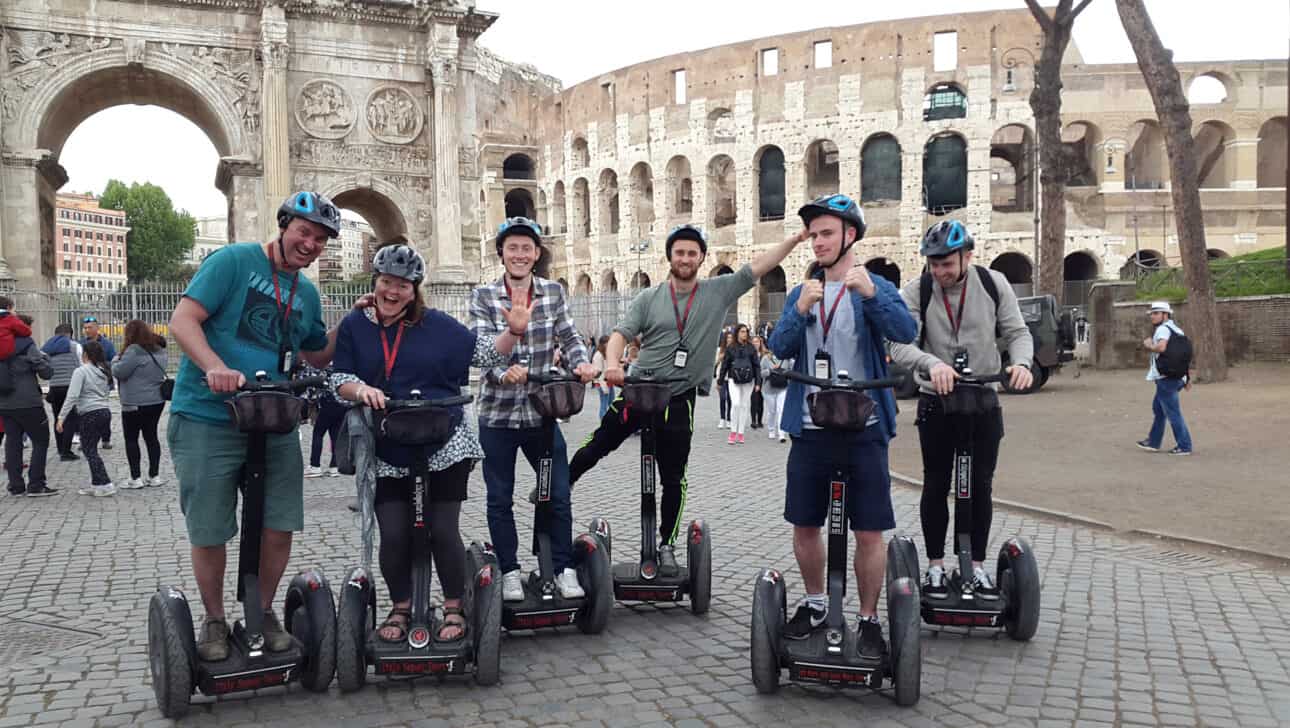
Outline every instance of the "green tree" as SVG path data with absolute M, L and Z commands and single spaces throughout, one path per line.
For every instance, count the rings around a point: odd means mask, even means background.
M 176 211 L 170 199 L 163 189 L 151 183 L 133 183 L 129 187 L 115 179 L 109 181 L 98 203 L 104 208 L 120 210 L 126 212 L 127 224 L 132 227 L 127 236 L 128 279 L 132 282 L 151 280 L 173 280 L 181 277 L 184 271 L 184 261 L 194 245 L 195 219 L 185 211 Z

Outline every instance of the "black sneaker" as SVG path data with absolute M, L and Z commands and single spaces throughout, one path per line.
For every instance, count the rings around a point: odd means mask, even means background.
M 26 491 L 25 487 L 20 489 L 6 488 L 8 493 L 13 496 L 21 496 L 25 495 Z
M 1185 450 L 1180 447 L 1176 447 L 1167 452 L 1170 455 L 1184 455 L 1184 456 L 1193 454 L 1191 450 Z
M 101 444 L 101 449 L 105 450 L 109 450 L 113 449 L 112 443 L 106 441 Z
M 817 610 L 804 600 L 798 602 L 795 613 L 785 626 L 783 630 L 783 636 L 787 639 L 799 640 L 807 638 L 814 630 L 823 626 L 827 617 L 827 609 Z
M 1149 441 L 1144 439 L 1136 442 L 1136 446 L 1140 449 L 1150 452 L 1159 452 L 1160 448 L 1150 445 Z
M 68 452 L 60 453 L 59 456 L 60 461 L 67 462 L 76 461 L 80 459 L 80 456 L 79 456 L 73 452 L 69 451 Z
M 974 593 L 984 599 L 989 600 L 997 600 L 1000 595 L 1000 591 L 997 585 L 993 581 L 989 573 L 982 567 L 976 567 L 973 572 L 973 578 L 971 584 Z
M 43 485 L 41 486 L 29 486 L 26 491 L 26 497 L 46 497 L 56 495 L 59 491 Z
M 661 569 L 665 570 L 669 570 L 673 572 L 678 568 L 674 546 L 667 544 L 659 545 L 658 554 L 658 563 Z
M 857 643 L 857 652 L 859 657 L 865 659 L 880 659 L 887 653 L 887 645 L 884 639 L 881 624 L 876 620 L 862 617 L 858 620 L 857 627 L 858 638 Z
M 949 592 L 946 575 L 942 566 L 932 566 L 927 570 L 923 585 L 923 592 L 927 597 L 935 599 L 944 599 L 948 597 Z

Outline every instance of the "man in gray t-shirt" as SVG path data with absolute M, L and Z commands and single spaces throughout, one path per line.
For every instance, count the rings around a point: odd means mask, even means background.
M 678 533 L 687 484 L 684 478 L 693 431 L 693 416 L 695 393 L 707 393 L 711 375 L 711 353 L 715 346 L 728 309 L 762 277 L 780 263 L 806 236 L 804 231 L 783 241 L 731 274 L 700 280 L 698 274 L 707 254 L 707 239 L 698 227 L 686 224 L 671 230 L 665 245 L 671 273 L 666 281 L 640 293 L 614 331 L 606 348 L 605 383 L 620 388 L 624 386 L 621 355 L 628 341 L 640 335 L 643 343 L 633 372 L 679 381 L 670 384 L 672 397 L 667 408 L 653 422 L 657 445 L 657 458 L 663 491 L 660 536 L 659 567 L 674 571 L 676 562 L 672 545 Z M 643 425 L 643 419 L 626 410 L 621 394 L 612 404 L 591 439 L 575 453 L 569 466 L 572 484 Z

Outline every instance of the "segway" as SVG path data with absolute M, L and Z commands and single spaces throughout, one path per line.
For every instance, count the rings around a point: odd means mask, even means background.
M 440 641 L 436 636 L 443 623 L 431 602 L 432 564 L 428 521 L 432 475 L 428 461 L 449 440 L 462 418 L 461 407 L 474 399 L 468 395 L 435 400 L 422 400 L 420 390 L 412 390 L 408 400 L 387 400 L 385 410 L 372 410 L 376 438 L 394 442 L 413 449 L 412 582 L 411 615 L 402 640 L 395 642 L 381 639 L 376 622 L 376 589 L 368 552 L 364 554 L 365 565 L 352 568 L 341 591 L 337 619 L 337 679 L 343 693 L 359 689 L 366 681 L 369 664 L 377 675 L 401 677 L 473 675 L 479 685 L 493 685 L 499 680 L 501 590 L 496 560 L 491 554 L 466 554 L 467 587 L 464 593 L 465 634 L 456 640 Z
M 922 593 L 920 598 L 922 618 L 928 625 L 1003 629 L 1014 640 L 1029 641 L 1037 630 L 1040 607 L 1040 587 L 1037 564 L 1029 542 L 1018 536 L 1007 539 L 1001 547 L 996 564 L 996 582 L 1000 592 L 996 599 L 975 592 L 972 583 L 971 537 L 972 525 L 972 484 L 974 416 L 998 407 L 997 395 L 987 384 L 1006 381 L 1009 375 L 973 376 L 965 352 L 955 358 L 954 368 L 960 374 L 950 395 L 941 397 L 941 405 L 955 427 L 955 462 L 952 482 L 955 494 L 954 522 L 955 548 L 959 565 L 947 578 L 947 595 L 942 599 Z M 917 547 L 909 536 L 899 534 L 888 543 L 888 579 L 907 577 L 918 583 L 919 575 Z
M 587 386 L 577 377 L 554 369 L 546 373 L 530 371 L 527 376 L 528 382 L 539 386 L 529 396 L 529 401 L 541 417 L 545 450 L 536 466 L 537 481 L 535 505 L 533 552 L 539 558 L 539 572 L 531 572 L 523 582 L 524 600 L 516 602 L 503 602 L 502 623 L 507 630 L 527 630 L 576 625 L 583 633 L 598 634 L 605 629 L 613 603 L 608 542 L 596 533 L 582 533 L 573 540 L 573 557 L 578 576 L 587 596 L 573 599 L 563 598 L 556 584 L 548 525 L 552 520 L 551 487 L 556 420 L 571 417 L 581 411 Z M 487 548 L 473 543 L 470 550 L 479 554 Z
M 265 643 L 258 576 L 265 505 L 265 477 L 268 434 L 287 434 L 297 427 L 305 401 L 295 393 L 323 383 L 323 377 L 271 382 L 262 370 L 227 401 L 235 428 L 247 435 L 247 454 L 241 477 L 242 509 L 238 572 L 237 599 L 242 604 L 246 622 L 235 622 L 229 638 L 230 653 L 224 661 L 208 662 L 198 657 L 190 607 L 184 592 L 176 586 L 161 586 L 150 600 L 148 618 L 149 661 L 154 692 L 162 715 L 174 719 L 187 714 L 194 691 L 210 696 L 287 684 L 298 680 L 310 691 L 325 692 L 332 679 L 336 654 L 334 600 L 329 584 L 319 569 L 307 569 L 292 578 L 285 597 L 284 625 L 292 637 L 291 646 L 282 652 L 268 652 Z
M 640 417 L 640 479 L 641 547 L 638 561 L 617 563 L 613 567 L 614 594 L 618 600 L 640 602 L 678 602 L 688 596 L 691 610 L 695 615 L 707 613 L 711 598 L 711 529 L 703 519 L 694 519 L 688 525 L 685 538 L 687 553 L 686 567 L 663 567 L 659 564 L 656 486 L 656 438 L 654 418 L 665 410 L 672 397 L 669 384 L 679 380 L 657 378 L 646 376 L 624 376 L 623 397 L 626 417 Z M 611 527 L 605 518 L 595 518 L 589 523 L 588 530 L 603 537 L 607 550 L 612 550 Z
M 751 627 L 752 679 L 759 693 L 772 693 L 778 689 L 781 670 L 787 668 L 790 681 L 841 687 L 859 687 L 893 691 L 897 704 L 908 707 L 919 700 L 921 676 L 920 630 L 916 581 L 901 577 L 887 583 L 887 611 L 891 648 L 880 658 L 861 657 L 858 652 L 858 633 L 846 626 L 843 609 L 847 577 L 848 535 L 845 521 L 850 453 L 847 436 L 863 430 L 875 404 L 863 391 L 899 386 L 900 377 L 865 381 L 849 379 L 845 370 L 829 381 L 780 368 L 784 377 L 822 388 L 808 398 L 813 423 L 834 435 L 837 443 L 832 449 L 834 470 L 831 482 L 818 484 L 829 489 L 827 564 L 828 615 L 825 623 L 803 640 L 786 640 L 782 634 L 787 618 L 786 582 L 781 572 L 764 567 L 755 580 Z

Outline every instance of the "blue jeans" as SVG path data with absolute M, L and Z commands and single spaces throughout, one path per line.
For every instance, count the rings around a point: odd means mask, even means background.
M 517 556 L 518 540 L 513 511 L 513 501 L 517 450 L 521 450 L 535 472 L 546 448 L 541 427 L 516 429 L 486 427 L 481 421 L 478 434 L 485 454 L 483 470 L 487 493 L 487 518 L 491 540 L 503 573 L 520 568 Z M 572 568 L 572 520 L 568 458 L 564 438 L 556 425 L 552 450 L 551 511 L 550 536 L 553 566 L 557 574 L 565 568 Z
M 1192 451 L 1192 441 L 1181 411 L 1179 393 L 1184 387 L 1183 379 L 1162 378 L 1155 380 L 1156 392 L 1152 405 L 1154 419 L 1147 439 L 1150 446 L 1160 449 L 1163 441 L 1166 418 L 1173 431 L 1177 446 L 1184 451 Z
M 599 407 L 598 420 L 603 420 L 605 414 L 608 410 L 615 396 L 614 388 L 610 387 L 608 392 L 597 388 L 599 395 Z

